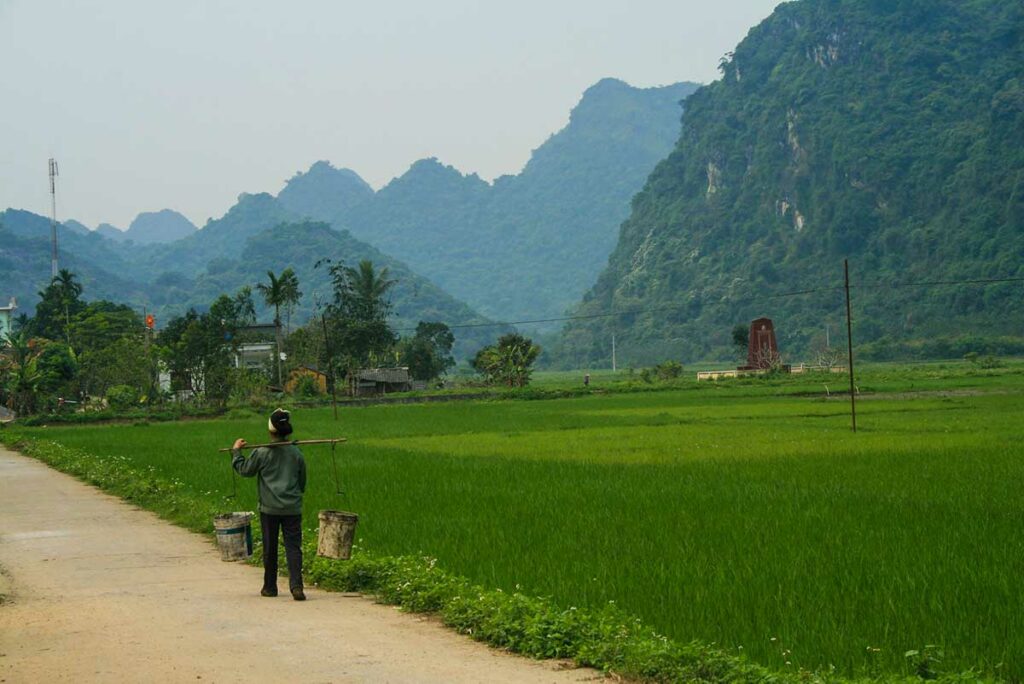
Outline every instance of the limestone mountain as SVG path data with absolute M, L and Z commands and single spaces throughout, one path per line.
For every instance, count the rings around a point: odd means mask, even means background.
M 561 362 L 608 363 L 613 332 L 617 336 L 619 361 L 645 363 L 670 358 L 704 358 L 728 354 L 731 326 L 763 314 L 774 318 L 784 349 L 805 348 L 830 325 L 834 335 L 844 315 L 840 292 L 826 289 L 842 284 L 842 260 L 849 257 L 855 290 L 855 341 L 885 344 L 892 338 L 911 339 L 960 333 L 1020 335 L 1019 283 L 898 287 L 904 282 L 1017 277 L 1024 275 L 1024 59 L 1024 5 L 993 0 L 954 1 L 800 0 L 783 4 L 745 38 L 722 65 L 722 78 L 688 98 L 681 134 L 673 152 L 658 165 L 639 194 L 606 269 L 577 310 L 583 316 L 623 310 L 629 314 L 578 321 L 567 327 L 561 342 Z M 769 296 L 810 289 L 818 292 L 773 299 Z
M 178 212 L 168 209 L 164 209 L 156 212 L 142 212 L 134 219 L 125 233 L 124 237 L 138 244 L 151 244 L 172 242 L 188 236 L 196 232 L 197 228 L 188 219 Z
M 64 228 L 82 235 L 88 234 L 89 230 L 87 226 L 73 219 L 69 219 L 62 222 Z
M 619 225 L 628 214 L 630 201 L 656 163 L 668 153 L 679 133 L 680 102 L 698 86 L 686 83 L 643 90 L 614 79 L 605 79 L 588 89 L 570 115 L 569 123 L 535 150 L 521 173 L 489 183 L 431 158 L 415 162 L 408 171 L 371 196 L 357 195 L 358 203 L 345 199 L 332 204 L 302 186 L 329 187 L 326 168 L 320 164 L 290 181 L 280 196 L 292 211 L 351 230 L 352 234 L 395 256 L 485 314 L 505 320 L 557 316 L 578 299 L 599 273 L 614 245 Z M 345 188 L 355 183 L 346 170 L 335 170 L 332 183 Z
M 225 215 L 217 219 L 212 219 L 202 228 L 175 242 L 153 246 L 137 255 L 136 262 L 143 266 L 143 272 L 137 275 L 144 278 L 154 273 L 179 273 L 191 278 L 205 271 L 211 261 L 226 258 L 237 258 L 249 237 L 280 224 L 294 220 L 296 216 L 283 207 L 275 198 L 266 193 L 251 194 L 243 193 Z
M 335 169 L 329 162 L 319 161 L 312 165 L 308 171 L 298 173 L 286 182 L 286 187 L 276 196 L 282 206 L 299 216 L 317 220 L 329 220 L 334 217 L 343 215 L 373 197 L 374 191 L 358 174 L 349 169 Z
M 108 223 L 100 223 L 95 229 L 96 233 L 115 241 L 120 241 L 126 239 L 125 235 L 125 231 Z

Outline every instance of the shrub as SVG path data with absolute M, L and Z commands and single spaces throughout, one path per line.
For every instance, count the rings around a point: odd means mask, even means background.
M 267 377 L 262 373 L 256 370 L 240 369 L 232 369 L 229 376 L 230 390 L 228 400 L 230 405 L 254 406 L 258 407 L 267 405 L 269 398 L 269 393 L 267 385 Z
M 1004 365 L 1003 362 L 993 355 L 989 354 L 981 358 L 978 362 L 981 368 L 988 369 L 1000 368 Z
M 127 385 L 115 385 L 108 389 L 105 396 L 108 406 L 113 409 L 119 411 L 129 410 L 135 407 L 139 399 L 139 394 L 135 388 Z
M 299 397 L 306 398 L 312 398 L 320 396 L 320 390 L 316 381 L 312 376 L 304 375 L 297 380 L 293 394 Z
M 670 360 L 661 363 L 651 368 L 645 368 L 640 371 L 640 379 L 645 383 L 652 383 L 656 380 L 661 381 L 667 381 L 679 378 L 682 375 L 684 368 L 682 364 L 676 361 Z
M 681 376 L 684 369 L 683 365 L 676 361 L 669 360 L 657 365 L 654 370 L 659 380 L 668 380 L 675 379 Z

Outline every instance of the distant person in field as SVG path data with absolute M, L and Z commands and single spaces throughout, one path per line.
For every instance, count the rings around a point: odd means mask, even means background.
M 306 487 L 306 469 L 303 455 L 297 446 L 290 444 L 256 448 L 247 460 L 241 452 L 247 442 L 240 438 L 235 441 L 232 451 L 232 466 L 242 477 L 258 477 L 258 494 L 263 546 L 264 580 L 261 596 L 277 597 L 278 551 L 278 533 L 282 531 L 288 568 L 290 592 L 296 601 L 305 600 L 302 572 L 301 528 L 303 495 Z M 278 409 L 270 415 L 268 426 L 271 441 L 286 442 L 293 431 L 288 410 Z

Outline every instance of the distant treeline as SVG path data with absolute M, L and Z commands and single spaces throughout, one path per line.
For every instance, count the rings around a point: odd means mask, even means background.
M 961 359 L 972 355 L 995 356 L 1024 356 L 1024 337 L 1001 336 L 995 337 L 984 337 L 973 335 L 964 335 L 955 337 L 938 337 L 926 339 L 898 340 L 885 336 L 872 342 L 854 347 L 856 356 L 864 360 L 881 361 L 932 360 L 945 359 Z

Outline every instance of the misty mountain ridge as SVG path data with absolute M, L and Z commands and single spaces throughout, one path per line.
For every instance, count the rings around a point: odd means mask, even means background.
M 153 212 L 143 212 L 138 214 L 127 229 L 123 230 L 108 223 L 100 223 L 93 231 L 77 220 L 69 219 L 61 222 L 65 228 L 83 235 L 92 232 L 114 241 L 131 241 L 137 245 L 147 245 L 169 243 L 186 237 L 196 232 L 198 228 L 179 212 L 169 209 Z
M 630 201 L 657 162 L 669 152 L 679 133 L 680 103 L 699 86 L 689 83 L 642 89 L 615 79 L 604 79 L 586 90 L 571 114 L 567 125 L 536 148 L 520 174 L 500 176 L 491 185 L 472 172 L 467 174 L 434 158 L 421 159 L 375 194 L 348 170 L 335 169 L 322 161 L 289 181 L 279 197 L 293 212 L 340 227 L 396 257 L 487 315 L 504 320 L 558 316 L 575 303 L 596 277 L 614 246 L 620 222 L 628 216 Z M 329 188 L 340 188 L 338 201 L 323 201 L 322 192 Z
M 690 84 L 640 90 L 608 78 L 588 90 L 570 116 L 569 124 L 537 148 L 521 174 L 501 177 L 491 184 L 430 157 L 418 161 L 376 193 L 356 172 L 321 161 L 289 179 L 276 198 L 268 193 L 243 193 L 229 211 L 198 229 L 174 211 L 144 213 L 122 234 L 110 225 L 85 234 L 77 221 L 59 231 L 77 236 L 79 242 L 61 242 L 61 264 L 80 274 L 88 294 L 146 306 L 162 320 L 193 307 L 202 308 L 217 295 L 259 281 L 266 273 L 245 267 L 241 258 L 252 241 L 278 230 L 318 247 L 262 240 L 280 251 L 256 260 L 262 264 L 277 264 L 275 272 L 292 265 L 305 277 L 323 278 L 304 269 L 324 256 L 351 263 L 369 257 L 405 275 L 419 293 L 432 292 L 425 314 L 450 323 L 485 322 L 478 309 L 441 292 L 457 289 L 506 319 L 562 311 L 590 284 L 611 250 L 619 221 L 628 212 L 629 200 L 658 159 L 668 151 L 678 132 L 679 102 L 697 86 Z M 48 279 L 48 221 L 23 211 L 31 220 L 9 220 L 21 214 L 13 210 L 0 217 L 6 230 L 29 231 L 34 256 L 17 273 L 10 271 L 0 277 L 0 290 L 12 289 L 28 309 Z M 409 294 L 395 312 L 413 324 L 416 298 Z M 339 234 L 332 242 L 322 229 L 304 220 L 327 222 Z M 165 227 L 184 237 L 162 242 Z M 304 302 L 300 315 L 311 314 L 312 300 Z M 105 278 L 117 287 L 98 287 Z
M 317 161 L 305 172 L 298 172 L 289 180 L 277 196 L 278 201 L 287 209 L 301 215 L 317 218 L 342 214 L 373 197 L 374 191 L 357 173 L 349 169 L 333 167 L 328 161 Z
M 124 230 L 112 225 L 108 223 L 101 223 L 93 230 L 98 234 L 108 238 L 109 239 L 117 241 L 125 239 Z

